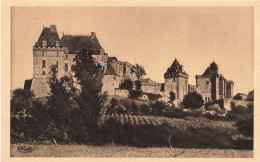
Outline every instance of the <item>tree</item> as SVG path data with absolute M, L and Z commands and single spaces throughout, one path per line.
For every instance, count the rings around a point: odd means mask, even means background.
M 170 99 L 172 101 L 174 101 L 176 98 L 176 94 L 175 93 L 171 91 L 170 94 L 169 100 Z
M 54 126 L 59 130 L 61 134 L 64 133 L 64 136 L 67 136 L 67 132 L 69 131 L 70 120 L 70 116 L 72 109 L 72 108 L 71 104 L 73 99 L 72 96 L 73 96 L 71 92 L 69 91 L 71 90 L 69 85 L 71 81 L 69 77 L 67 76 L 61 77 L 59 80 L 58 75 L 58 70 L 56 65 L 52 65 L 50 68 L 48 82 L 50 89 L 50 96 L 48 97 L 48 101 L 47 103 L 49 107 L 51 122 L 53 122 Z
M 49 121 L 47 110 L 46 106 L 44 105 L 36 99 L 34 98 L 35 96 L 33 92 L 29 89 L 15 89 L 11 100 L 11 140 L 13 141 L 17 141 L 22 142 L 37 139 L 41 136 L 43 135 L 44 130 L 48 127 Z
M 165 102 L 163 101 L 157 101 L 155 102 L 150 104 L 150 106 L 152 109 L 152 113 L 155 115 L 162 115 L 163 110 L 167 109 L 165 108 L 167 107 Z
M 249 104 L 248 103 L 247 108 L 243 114 L 243 119 L 240 119 L 237 123 L 236 121 L 237 130 L 242 134 L 249 137 L 253 137 L 254 120 L 254 112 L 253 108 L 254 106 Z
M 133 88 L 133 83 L 130 79 L 126 79 L 121 85 L 120 83 L 120 89 L 132 90 Z
M 203 97 L 198 93 L 195 91 L 196 92 L 192 92 L 184 96 L 183 103 L 185 107 L 193 109 L 200 108 L 204 103 Z
M 136 64 L 134 71 L 138 80 L 141 81 L 142 80 L 142 76 L 145 75 L 146 75 L 146 73 L 143 66 L 142 66 L 138 64 Z
M 250 101 L 254 101 L 254 90 L 253 90 L 249 92 L 247 96 L 247 99 L 245 100 Z
M 243 100 L 241 95 L 238 93 L 233 97 L 233 99 L 238 100 Z
M 106 95 L 101 93 L 102 83 L 103 72 L 102 67 L 99 63 L 95 61 L 91 54 L 91 52 L 89 52 L 85 49 L 81 49 L 74 59 L 75 64 L 73 65 L 72 66 L 72 71 L 76 74 L 74 75 L 80 87 L 80 92 L 81 92 L 78 99 L 80 110 L 81 110 L 85 125 L 87 130 L 89 134 L 95 136 L 95 129 L 96 131 L 98 125 L 97 123 L 100 116 L 100 112 L 102 108 L 106 99 Z
M 32 107 L 33 103 L 33 99 L 35 96 L 34 92 L 29 89 L 24 89 L 18 88 L 20 89 L 15 89 L 13 92 L 13 94 L 11 100 L 11 112 L 16 113 L 20 111 L 25 111 Z

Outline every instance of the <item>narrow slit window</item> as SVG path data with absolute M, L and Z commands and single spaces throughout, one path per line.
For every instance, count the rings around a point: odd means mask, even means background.
M 65 71 L 68 72 L 68 63 L 65 63 Z
M 42 60 L 42 68 L 45 68 L 46 66 L 46 60 Z

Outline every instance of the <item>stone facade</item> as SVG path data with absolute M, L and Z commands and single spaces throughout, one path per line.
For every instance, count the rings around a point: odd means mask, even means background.
M 153 81 L 149 78 L 145 78 L 147 79 L 143 79 L 142 82 L 142 91 L 148 93 L 150 93 L 161 94 L 159 93 L 163 91 L 162 86 L 163 86 L 162 83 L 157 83 Z
M 55 25 L 50 25 L 50 27 L 43 27 L 42 32 L 38 40 L 33 47 L 33 76 L 32 83 L 30 88 L 34 91 L 37 97 L 42 97 L 47 96 L 50 89 L 47 82 L 47 78 L 50 70 L 51 65 L 58 65 L 58 77 L 66 75 L 72 75 L 73 77 L 73 72 L 71 71 L 71 67 L 74 63 L 73 60 L 79 51 L 83 48 L 85 48 L 92 53 L 92 57 L 103 67 L 104 75 L 102 83 L 103 83 L 102 91 L 108 91 L 109 94 L 114 95 L 114 89 L 119 87 L 120 82 L 121 82 L 127 78 L 131 78 L 129 79 L 134 80 L 137 78 L 131 70 L 135 66 L 127 62 L 122 62 L 117 60 L 111 59 L 116 57 L 108 57 L 104 50 L 101 46 L 96 36 L 96 33 L 92 32 L 90 36 L 84 35 L 63 35 L 61 39 L 60 39 Z M 108 67 L 110 68 L 108 71 Z
M 217 64 L 213 61 L 210 65 L 205 71 L 202 75 L 196 75 L 196 83 L 197 91 L 202 95 L 205 102 L 214 101 L 214 100 L 232 98 L 233 96 L 233 88 L 234 82 L 232 81 L 227 81 L 224 77 L 223 75 L 218 73 L 218 68 Z
M 184 70 L 183 65 L 180 65 L 180 64 L 176 58 L 170 68 L 169 67 L 164 75 L 165 80 L 164 85 L 164 90 L 165 96 L 170 96 L 170 92 L 174 92 L 176 95 L 176 99 L 180 100 L 183 99 L 186 94 L 188 94 L 188 75 Z

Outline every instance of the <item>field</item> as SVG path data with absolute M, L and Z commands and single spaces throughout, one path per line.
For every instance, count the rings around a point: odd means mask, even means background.
M 194 149 L 172 148 L 157 148 L 153 147 L 145 148 L 141 148 L 125 146 L 117 146 L 109 145 L 101 146 L 79 145 L 37 145 L 11 144 L 11 157 L 144 157 L 148 157 L 175 158 L 218 158 L 222 157 L 229 158 L 253 158 L 253 150 L 243 150 L 221 149 Z M 28 153 L 21 153 L 17 151 L 18 146 L 35 147 L 35 151 Z
M 184 119 L 170 118 L 161 116 L 159 117 L 150 116 L 146 116 L 123 114 L 119 115 L 115 113 L 111 115 L 107 114 L 106 114 L 101 117 L 99 121 L 99 125 L 102 126 L 107 120 L 111 119 L 115 120 L 118 124 L 122 125 L 129 124 L 127 125 L 138 126 L 160 126 L 164 124 L 166 124 L 174 128 L 180 129 L 184 130 L 190 128 L 196 129 L 201 128 L 211 128 L 218 129 L 227 130 L 233 134 L 239 134 L 234 126 L 234 122 L 222 121 L 216 121 L 207 119 L 203 117 L 185 117 Z

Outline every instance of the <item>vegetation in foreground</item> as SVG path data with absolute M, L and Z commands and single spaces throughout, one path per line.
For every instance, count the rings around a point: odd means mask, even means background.
M 129 82 L 120 86 L 130 90 L 130 99 L 120 99 L 112 98 L 108 103 L 106 94 L 101 93 L 102 81 L 102 69 L 100 65 L 95 62 L 91 55 L 92 51 L 83 50 L 75 57 L 75 64 L 72 68 L 75 74 L 76 81 L 73 80 L 71 76 L 67 76 L 60 78 L 57 77 L 57 67 L 53 65 L 49 75 L 49 83 L 51 90 L 50 95 L 47 99 L 46 105 L 34 98 L 34 94 L 29 90 L 18 89 L 14 91 L 11 101 L 11 142 L 14 143 L 44 143 L 49 142 L 61 144 L 85 144 L 102 145 L 112 143 L 135 146 L 146 147 L 150 146 L 159 147 L 211 148 L 253 149 L 253 107 L 246 108 L 232 105 L 232 111 L 225 117 L 218 117 L 207 114 L 202 114 L 200 109 L 203 104 L 203 100 L 201 96 L 195 92 L 187 95 L 184 99 L 183 104 L 192 110 L 187 112 L 182 109 L 171 104 L 175 98 L 175 94 L 171 94 L 170 103 L 156 100 L 149 102 L 144 102 L 138 101 L 138 96 L 142 94 L 140 80 L 145 71 L 140 67 L 135 71 L 139 75 L 137 83 L 135 82 L 136 90 L 132 90 L 133 85 Z M 216 108 L 216 112 L 220 111 Z

